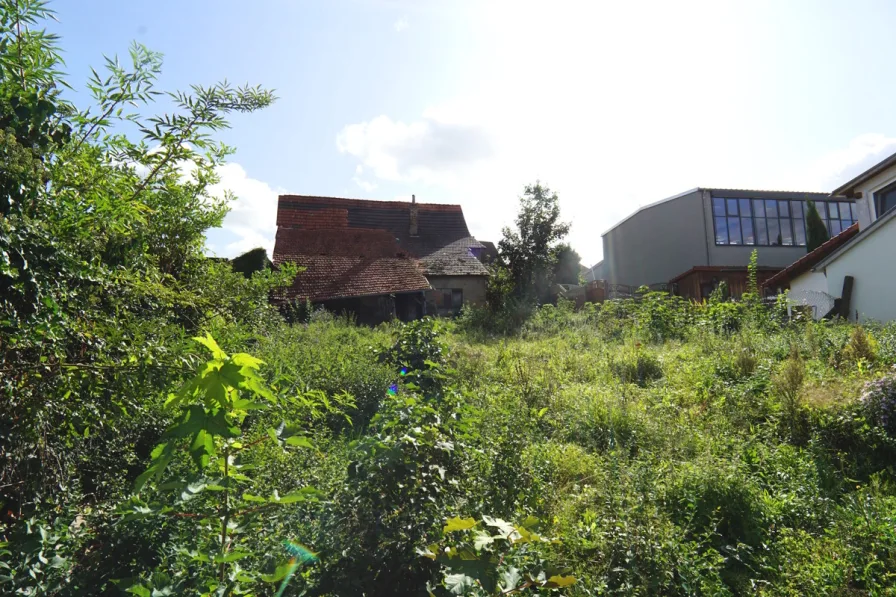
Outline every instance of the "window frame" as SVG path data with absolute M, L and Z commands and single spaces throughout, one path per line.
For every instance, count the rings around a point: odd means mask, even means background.
M 873 205 L 875 212 L 875 219 L 879 218 L 892 209 L 896 209 L 896 204 L 888 210 L 881 212 L 881 195 L 896 192 L 896 181 L 894 181 L 873 192 Z
M 710 201 L 710 209 L 713 228 L 714 242 L 716 246 L 736 247 L 777 247 L 794 248 L 806 246 L 808 235 L 806 228 L 807 199 L 766 199 L 754 197 L 739 197 L 711 196 Z M 855 222 L 855 202 L 814 200 L 827 230 L 833 237 L 835 228 L 840 227 L 842 231 Z M 745 221 L 749 221 L 752 231 L 752 244 L 747 244 L 745 236 Z M 732 228 L 728 221 L 737 218 L 736 237 L 732 237 Z M 773 222 L 778 232 L 773 238 L 769 232 L 769 222 Z M 836 204 L 838 217 L 832 220 L 830 204 Z M 842 218 L 843 206 L 850 205 L 846 218 Z M 742 215 L 744 205 L 748 206 L 750 215 Z M 896 190 L 896 181 L 884 189 Z M 781 245 L 776 243 L 778 236 L 782 239 Z M 785 244 L 785 239 L 789 239 L 791 244 Z

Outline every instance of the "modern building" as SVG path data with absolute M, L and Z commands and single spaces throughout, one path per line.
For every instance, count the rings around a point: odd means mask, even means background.
M 859 217 L 854 199 L 836 194 L 696 188 L 641 208 L 602 234 L 604 260 L 600 272 L 609 284 L 636 287 L 643 285 L 663 285 L 697 267 L 745 271 L 753 250 L 757 250 L 759 267 L 767 272 L 782 269 L 806 253 L 806 201 L 814 201 L 832 236 L 854 223 Z M 701 296 L 711 289 L 708 284 L 701 283 Z
M 858 227 L 833 238 L 827 243 L 829 250 L 821 252 L 820 259 L 807 258 L 788 267 L 791 273 L 788 280 L 770 280 L 770 284 L 777 289 L 789 282 L 792 300 L 814 306 L 816 317 L 826 316 L 824 307 L 820 309 L 804 296 L 816 301 L 826 299 L 837 306 L 832 311 L 851 320 L 869 320 L 887 321 L 896 320 L 896 240 L 896 153 L 833 191 L 832 195 L 846 198 L 853 203 L 853 213 L 857 214 Z
M 432 204 L 395 201 L 381 201 L 290 195 L 281 195 L 278 200 L 277 229 L 274 251 L 274 265 L 292 261 L 303 268 L 292 285 L 275 298 L 279 301 L 309 301 L 335 311 L 347 311 L 357 314 L 359 321 L 374 322 L 396 317 L 406 320 L 429 314 L 446 314 L 458 311 L 464 304 L 484 302 L 489 270 L 478 260 L 484 247 L 470 234 L 460 205 Z

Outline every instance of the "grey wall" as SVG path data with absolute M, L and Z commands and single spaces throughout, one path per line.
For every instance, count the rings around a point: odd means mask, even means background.
M 806 247 L 766 246 L 733 246 L 715 245 L 711 195 L 711 190 L 702 190 L 703 198 L 704 217 L 706 224 L 709 258 L 708 262 L 693 265 L 734 266 L 744 266 L 748 265 L 752 251 L 757 249 L 758 265 L 785 268 L 807 253 Z M 742 194 L 733 192 L 726 192 L 715 195 L 733 198 L 752 197 L 773 198 L 765 194 L 746 192 Z M 788 199 L 803 199 L 807 194 L 789 193 L 781 193 L 774 198 Z M 817 201 L 817 196 L 810 197 Z
M 464 304 L 475 304 L 479 305 L 484 304 L 488 279 L 488 276 L 427 276 L 427 279 L 435 291 L 440 291 L 446 289 L 461 289 L 463 292 L 463 300 Z
M 702 191 L 696 190 L 690 193 L 676 197 L 635 213 L 603 236 L 604 274 L 609 283 L 637 286 L 658 283 L 664 283 L 694 266 L 708 264 L 708 239 L 712 234 L 712 228 L 706 229 L 706 217 L 704 213 Z

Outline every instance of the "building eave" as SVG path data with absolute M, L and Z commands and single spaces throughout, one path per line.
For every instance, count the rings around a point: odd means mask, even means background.
M 853 195 L 857 186 L 879 174 L 892 166 L 896 165 L 896 153 L 890 156 L 866 170 L 833 191 L 831 195 L 844 195 L 850 197 Z
M 724 188 L 696 187 L 678 194 L 641 207 L 621 220 L 601 234 L 602 237 L 606 235 L 629 220 L 641 213 L 650 209 L 695 193 L 704 191 L 709 192 L 712 197 L 727 198 L 784 199 L 798 200 L 802 199 L 817 200 L 831 200 L 846 199 L 846 197 L 839 197 L 835 194 L 823 192 L 783 191 L 767 190 L 733 189 Z
M 868 238 L 896 216 L 896 208 L 884 214 L 855 236 L 845 244 L 814 266 L 811 271 L 819 271 L 823 272 L 828 266 L 863 241 Z

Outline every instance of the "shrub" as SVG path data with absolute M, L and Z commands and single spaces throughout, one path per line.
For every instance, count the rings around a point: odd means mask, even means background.
M 641 296 L 640 300 L 636 303 L 636 323 L 637 329 L 646 340 L 653 342 L 662 342 L 669 339 L 680 339 L 684 337 L 689 321 L 689 304 L 683 298 L 671 295 L 665 292 L 647 292 Z
M 840 355 L 840 363 L 851 366 L 870 365 L 876 361 L 877 355 L 877 344 L 873 337 L 861 326 L 856 326 L 852 328 L 849 340 Z
M 736 332 L 741 328 L 746 312 L 744 305 L 742 303 L 721 301 L 711 301 L 700 306 L 698 313 L 698 321 L 703 325 L 709 327 L 718 333 L 730 334 Z
M 688 466 L 679 473 L 679 477 L 670 487 L 668 504 L 671 508 L 670 515 L 677 524 L 687 530 L 689 538 L 696 539 L 702 537 L 709 538 L 714 548 L 727 558 L 726 567 L 723 577 L 731 588 L 743 590 L 748 585 L 747 576 L 755 561 L 754 553 L 762 548 L 763 543 L 767 538 L 768 514 L 759 489 L 742 470 L 735 468 L 726 468 L 720 463 L 705 463 L 701 465 Z
M 635 306 L 635 302 L 631 300 L 607 300 L 597 309 L 594 317 L 595 323 L 600 334 L 604 339 L 617 341 L 622 340 L 629 332 L 633 318 L 633 311 Z
M 866 384 L 861 397 L 861 405 L 869 421 L 883 429 L 892 436 L 896 437 L 896 374 L 890 374 L 878 380 Z
M 640 343 L 635 343 L 632 350 L 625 350 L 616 358 L 612 361 L 610 367 L 614 374 L 624 383 L 631 383 L 645 388 L 650 382 L 663 378 L 662 362 L 649 351 L 642 349 Z
M 781 402 L 782 410 L 782 422 L 792 441 L 796 441 L 803 428 L 800 413 L 800 392 L 803 384 L 805 373 L 805 365 L 800 356 L 797 347 L 794 345 L 790 356 L 786 359 L 778 373 L 772 379 L 772 388 Z

